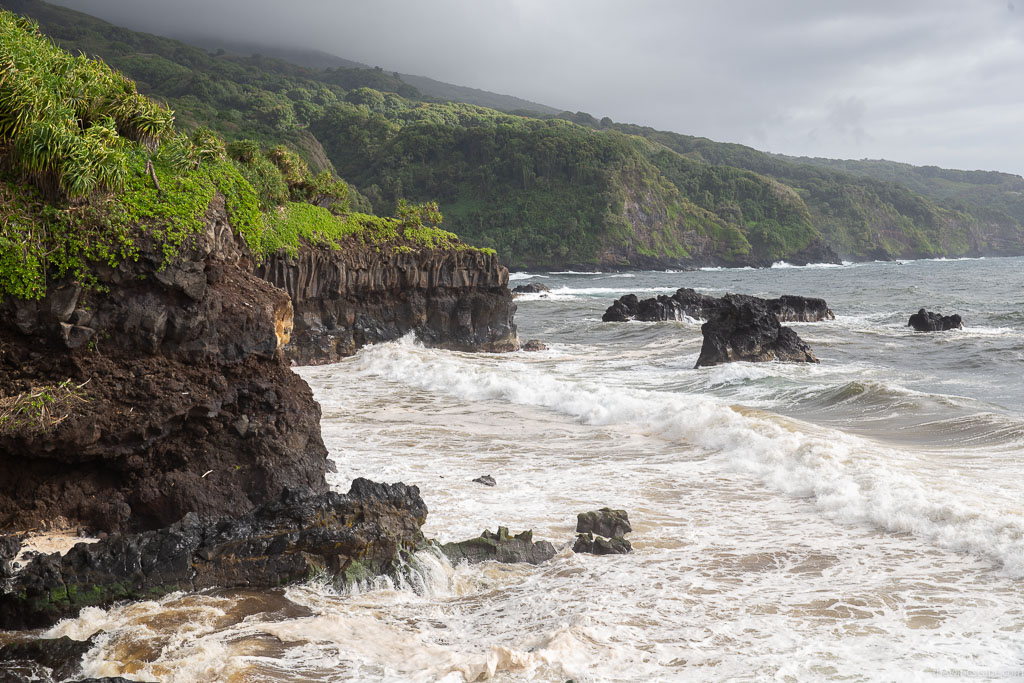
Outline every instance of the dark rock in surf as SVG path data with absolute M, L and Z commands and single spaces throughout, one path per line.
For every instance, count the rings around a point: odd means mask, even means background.
M 629 541 L 620 536 L 611 538 L 607 538 L 588 533 L 584 534 L 582 533 L 577 535 L 576 539 L 573 546 L 573 552 L 600 555 L 626 554 L 632 552 L 632 547 Z
M 639 300 L 635 294 L 627 294 L 614 302 L 606 311 L 602 317 L 602 321 L 607 322 L 624 322 L 635 319 L 638 311 Z
M 532 531 L 528 530 L 511 537 L 507 527 L 499 527 L 497 535 L 485 529 L 479 537 L 460 542 L 443 544 L 440 549 L 453 565 L 465 560 L 471 564 L 487 561 L 495 561 L 503 563 L 519 563 L 523 562 L 536 565 L 550 560 L 556 553 L 554 546 L 548 541 L 533 541 Z
M 769 308 L 765 300 L 741 295 L 727 295 L 721 298 L 722 304 L 702 327 L 703 345 L 695 367 L 709 366 L 732 361 L 761 361 L 818 362 L 811 349 L 791 328 L 781 326 L 776 316 Z
M 21 683 L 21 681 L 66 680 L 80 673 L 83 656 L 95 645 L 95 637 L 82 641 L 74 640 L 66 636 L 54 639 L 45 638 L 9 643 L 0 647 L 0 669 L 3 673 L 0 680 Z
M 576 531 L 582 534 L 591 533 L 610 538 L 624 535 L 632 531 L 627 512 L 623 510 L 614 510 L 606 507 L 599 510 L 578 514 Z
M 496 486 L 496 482 L 494 478 L 490 475 L 484 475 L 471 481 L 490 487 Z
M 551 291 L 549 287 L 542 283 L 530 283 L 517 286 L 512 291 L 512 295 L 523 294 L 537 294 L 546 293 Z
M 205 521 L 191 513 L 167 528 L 135 534 L 116 535 L 92 544 L 79 544 L 63 555 L 36 556 L 13 580 L 11 592 L 0 594 L 0 629 L 34 628 L 50 625 L 88 606 L 107 606 L 119 600 L 150 599 L 178 590 L 192 591 L 210 588 L 267 588 L 320 575 L 344 585 L 380 574 L 396 574 L 404 558 L 425 543 L 420 530 L 428 512 L 415 486 L 380 484 L 356 478 L 347 494 L 286 490 L 279 497 L 240 517 Z
M 670 321 L 680 321 L 688 319 L 710 319 L 715 312 L 725 305 L 722 299 L 699 293 L 689 288 L 681 288 L 670 296 L 662 295 L 639 301 L 634 294 L 627 295 L 614 302 L 607 310 L 601 320 L 607 322 L 617 322 L 636 320 L 649 322 Z M 780 322 L 816 322 L 835 318 L 824 299 L 789 295 L 785 295 L 775 299 L 748 298 L 762 301 L 774 313 Z
M 916 313 L 910 316 L 908 326 L 913 327 L 915 331 L 922 332 L 946 331 L 953 329 L 963 329 L 963 324 L 961 316 L 957 314 L 946 316 L 931 312 L 923 308 Z
M 532 339 L 525 342 L 522 347 L 522 351 L 533 352 L 543 351 L 547 349 L 546 345 L 542 342 L 536 339 Z
M 780 323 L 785 322 L 817 322 L 825 320 L 834 320 L 835 316 L 824 299 L 789 295 L 784 295 L 776 299 L 767 300 L 769 307 L 776 316 Z
M 19 553 L 22 542 L 22 537 L 17 535 L 2 535 L 0 538 L 0 589 L 2 589 L 2 582 L 13 575 L 13 561 Z

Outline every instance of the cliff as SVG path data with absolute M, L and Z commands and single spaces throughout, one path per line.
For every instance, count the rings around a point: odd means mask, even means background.
M 341 249 L 304 242 L 294 255 L 280 249 L 255 269 L 256 274 L 289 293 L 295 312 L 295 326 L 284 352 L 296 363 L 304 365 L 335 362 L 367 344 L 392 341 L 412 332 L 426 345 L 453 350 L 503 352 L 520 348 L 513 316 L 517 308 L 508 289 L 508 272 L 493 253 L 469 249 L 410 249 L 399 246 L 382 249 L 353 242 Z
M 292 306 L 286 294 L 253 275 L 247 253 L 228 223 L 223 197 L 217 195 L 207 211 L 204 227 L 166 264 L 163 250 L 141 241 L 138 260 L 95 269 L 97 281 L 87 292 L 70 280 L 51 283 L 43 300 L 4 299 L 0 312 L 0 527 L 30 528 L 61 517 L 100 530 L 141 530 L 166 526 L 192 511 L 202 516 L 239 515 L 291 486 L 325 491 L 326 452 L 319 431 L 320 410 L 307 385 L 290 370 L 281 350 L 291 334 Z

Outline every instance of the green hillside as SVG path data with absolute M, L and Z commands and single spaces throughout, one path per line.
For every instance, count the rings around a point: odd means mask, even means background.
M 351 211 L 348 185 L 328 171 L 313 174 L 300 156 L 283 145 L 265 149 L 253 140 L 228 144 L 214 132 L 201 127 L 188 134 L 176 132 L 173 111 L 138 93 L 135 83 L 102 63 L 58 49 L 30 19 L 0 10 L 0 185 L 0 300 L 9 297 L 31 299 L 43 296 L 51 282 L 70 276 L 87 286 L 95 286 L 94 268 L 138 258 L 143 244 L 153 244 L 170 260 L 205 224 L 205 216 L 216 194 L 223 195 L 228 216 L 257 260 L 279 249 L 295 250 L 302 240 L 339 246 L 354 242 L 401 250 L 425 248 L 469 249 L 452 234 L 434 227 L 441 221 L 436 204 L 410 205 L 399 201 L 396 218 L 384 218 Z
M 161 100 L 176 111 L 179 128 L 209 127 L 230 141 L 250 138 L 266 148 L 284 143 L 297 150 L 312 172 L 335 171 L 350 183 L 349 200 L 355 209 L 391 214 L 401 201 L 438 201 L 451 229 L 476 243 L 495 248 L 511 266 L 560 268 L 568 266 L 641 267 L 714 264 L 765 265 L 777 260 L 806 261 L 1024 253 L 1024 232 L 1013 177 L 989 185 L 969 179 L 928 178 L 910 170 L 897 178 L 767 154 L 747 147 L 598 119 L 584 113 L 519 116 L 458 102 L 438 102 L 397 75 L 379 69 L 303 66 L 260 55 L 242 56 L 219 50 L 212 52 L 160 37 L 134 32 L 37 0 L 4 0 L 0 3 L 30 15 L 64 48 L 99 57 L 137 82 L 140 91 Z

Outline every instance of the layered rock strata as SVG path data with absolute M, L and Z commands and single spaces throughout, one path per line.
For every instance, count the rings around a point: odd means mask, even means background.
M 60 519 L 98 531 L 134 531 L 164 527 L 191 512 L 204 516 L 240 515 L 291 487 L 325 491 L 326 452 L 319 431 L 320 410 L 305 382 L 291 371 L 281 351 L 292 329 L 292 306 L 286 293 L 252 274 L 247 253 L 227 222 L 223 198 L 216 198 L 206 214 L 205 228 L 169 263 L 159 247 L 141 242 L 137 261 L 128 260 L 117 268 L 97 267 L 95 286 L 87 291 L 70 281 L 56 282 L 42 301 L 5 300 L 0 310 L 0 528 L 29 528 Z
M 205 520 L 192 513 L 165 529 L 114 536 L 92 544 L 78 544 L 68 553 L 38 556 L 14 577 L 12 590 L 0 595 L 0 629 L 47 626 L 90 605 L 106 606 L 125 599 L 150 599 L 178 590 L 201 590 L 207 588 L 267 588 L 318 575 L 343 585 L 381 574 L 395 574 L 406 556 L 424 544 L 420 529 L 428 513 L 417 488 L 399 484 L 387 485 L 356 478 L 347 494 L 329 493 L 313 494 L 307 490 L 285 491 L 274 501 L 261 505 L 242 517 Z
M 765 300 L 754 297 L 730 294 L 722 297 L 720 306 L 714 310 L 709 320 L 702 325 L 703 344 L 695 367 L 709 366 L 735 361 L 758 361 L 819 362 L 811 349 L 792 328 L 781 326 L 777 317 Z
M 363 245 L 348 245 L 343 249 L 304 245 L 294 256 L 282 251 L 272 256 L 256 269 L 256 274 L 289 293 L 295 310 L 295 327 L 285 353 L 299 365 L 330 363 L 352 354 L 364 345 L 395 340 L 412 333 L 427 346 L 463 351 L 506 352 L 520 348 L 513 317 L 516 307 L 508 288 L 508 272 L 495 255 L 473 250 L 412 250 L 394 249 L 385 253 Z
M 664 295 L 641 300 L 631 293 L 615 301 L 606 311 L 601 320 L 607 322 L 622 322 L 632 320 L 651 322 L 709 319 L 721 308 L 728 308 L 723 299 L 699 293 L 689 288 L 681 288 L 670 296 Z M 779 322 L 816 322 L 835 318 L 824 299 L 789 295 L 784 295 L 775 299 L 760 299 L 776 316 Z

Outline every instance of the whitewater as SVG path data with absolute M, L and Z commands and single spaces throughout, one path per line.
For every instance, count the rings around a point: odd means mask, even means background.
M 316 582 L 264 592 L 220 591 L 86 611 L 50 629 L 47 636 L 100 637 L 86 664 L 86 674 L 166 681 L 757 681 L 854 681 L 1019 680 L 1024 677 L 1024 354 L 1024 259 L 984 259 L 679 272 L 513 274 L 513 284 L 540 282 L 552 291 L 518 298 L 520 336 L 545 341 L 547 351 L 498 355 L 455 353 L 424 348 L 412 339 L 366 348 L 337 365 L 298 368 L 321 404 L 323 437 L 336 467 L 329 483 L 344 492 L 356 476 L 418 485 L 430 511 L 424 531 L 440 541 L 462 540 L 502 524 L 553 541 L 561 552 L 547 564 L 455 566 L 426 551 L 399 585 L 383 579 L 344 593 Z M 822 296 L 837 315 L 834 321 L 793 325 L 822 361 L 817 365 L 738 363 L 694 370 L 701 343 L 700 322 L 601 323 L 604 308 L 624 293 L 652 296 L 686 286 L 707 293 Z M 628 510 L 633 529 L 631 555 L 599 557 L 570 552 L 577 513 L 606 506 Z M 966 328 L 941 334 L 914 334 L 905 322 L 919 308 L 963 315 Z M 486 473 L 498 482 L 492 489 L 471 481 Z

